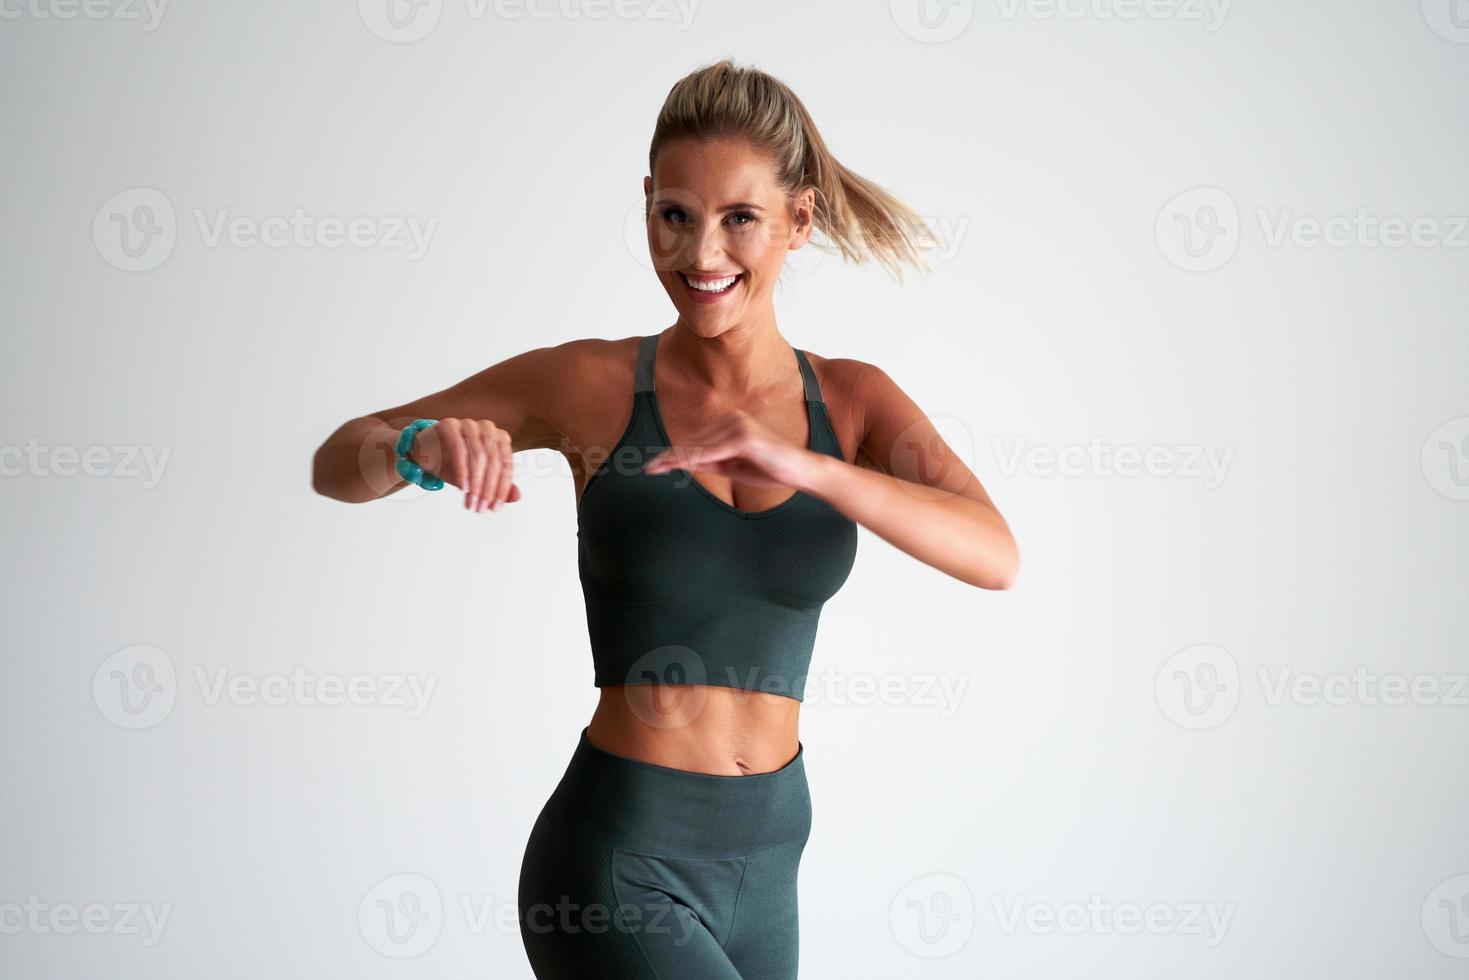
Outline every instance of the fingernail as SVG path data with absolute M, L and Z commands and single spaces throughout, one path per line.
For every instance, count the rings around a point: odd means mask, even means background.
M 472 494 L 467 494 L 465 498 L 465 508 L 473 511 L 475 504 L 475 496 Z

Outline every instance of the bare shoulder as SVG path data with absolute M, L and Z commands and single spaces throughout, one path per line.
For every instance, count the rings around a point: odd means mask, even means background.
M 415 418 L 467 418 L 492 420 L 510 435 L 515 449 L 562 448 L 568 439 L 580 439 L 587 420 L 597 417 L 623 388 L 631 392 L 637 337 L 617 339 L 579 338 L 522 351 L 499 360 L 439 392 L 371 413 L 393 424 Z
M 612 339 L 590 337 L 576 338 L 529 350 L 501 362 L 495 369 L 513 368 L 516 384 L 533 400 L 539 402 L 542 413 L 549 417 L 557 416 L 557 406 L 575 407 L 583 400 L 601 400 L 610 392 L 625 387 L 631 391 L 638 336 Z
M 852 433 L 858 442 L 867 435 L 872 421 L 896 415 L 910 417 L 918 408 L 883 369 L 874 364 L 854 358 L 841 357 L 829 358 L 807 352 L 833 422 Z
M 983 499 L 984 490 L 964 462 L 945 441 L 921 408 L 882 367 L 854 358 L 819 359 L 811 357 L 835 429 L 843 446 L 854 447 L 846 457 L 856 464 L 914 482 L 945 486 L 956 492 Z
M 641 337 L 634 335 L 615 339 L 587 337 L 568 340 L 545 350 L 548 356 L 548 367 L 555 365 L 554 374 L 545 380 L 553 383 L 558 380 L 570 383 L 626 373 L 630 380 L 635 369 L 636 353 Z
M 569 457 L 582 457 L 590 447 L 602 445 L 615 437 L 631 408 L 637 355 L 641 335 L 617 338 L 586 337 L 567 340 L 541 350 L 534 383 L 542 411 L 560 438 L 554 447 Z

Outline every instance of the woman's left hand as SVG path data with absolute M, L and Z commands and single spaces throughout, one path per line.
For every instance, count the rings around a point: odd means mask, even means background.
M 821 461 L 819 454 L 781 439 L 756 418 L 744 411 L 734 411 L 721 416 L 693 435 L 682 445 L 669 448 L 653 457 L 643 469 L 648 473 L 660 473 L 675 469 L 716 474 L 747 485 L 807 490 Z

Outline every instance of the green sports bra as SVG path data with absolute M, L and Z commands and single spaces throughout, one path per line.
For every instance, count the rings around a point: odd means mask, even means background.
M 820 610 L 845 582 L 856 558 L 857 525 L 826 502 L 800 491 L 770 509 L 743 511 L 721 500 L 681 469 L 647 475 L 642 465 L 670 444 L 659 410 L 654 383 L 654 362 L 660 334 L 642 337 L 635 374 L 632 412 L 623 435 L 584 488 L 577 515 L 579 564 L 597 687 L 631 684 L 703 684 L 766 692 L 803 700 Z M 795 351 L 804 382 L 809 449 L 843 459 L 816 377 L 803 351 Z

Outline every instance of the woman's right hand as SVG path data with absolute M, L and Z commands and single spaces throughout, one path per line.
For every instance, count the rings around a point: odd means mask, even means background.
M 522 495 L 513 481 L 513 450 L 510 434 L 488 419 L 445 418 L 417 433 L 407 456 L 427 472 L 465 491 L 465 508 L 475 512 L 498 511 L 504 503 L 518 501 Z

